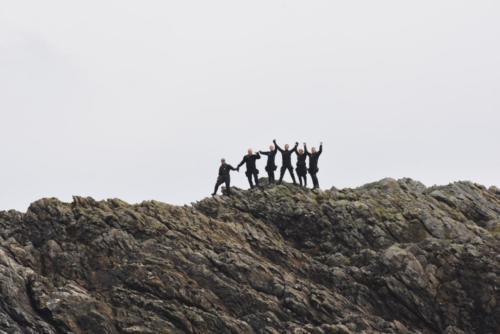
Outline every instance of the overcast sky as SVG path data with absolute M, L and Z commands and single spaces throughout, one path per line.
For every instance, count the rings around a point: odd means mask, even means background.
M 325 142 L 319 176 L 322 188 L 357 186 L 386 177 L 410 177 L 431 185 L 467 179 L 487 185 L 500 185 L 500 2 L 460 0 L 388 1 L 292 1 L 288 0 L 214 1 L 42 1 L 2 0 L 0 7 L 0 209 L 26 209 L 31 201 L 44 197 L 57 197 L 68 202 L 72 195 L 92 196 L 98 199 L 118 197 L 131 202 L 153 199 L 179 204 L 190 203 L 211 194 L 221 156 L 237 165 L 248 147 L 263 149 L 275 138 L 281 143 L 307 142 L 312 146 Z M 233 174 L 234 185 L 248 187 L 244 173 Z M 265 162 L 259 162 L 263 176 Z

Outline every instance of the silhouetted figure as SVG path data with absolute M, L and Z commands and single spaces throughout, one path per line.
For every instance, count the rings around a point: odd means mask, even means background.
M 221 165 L 219 169 L 219 172 L 217 180 L 214 189 L 214 193 L 213 191 L 212 196 L 215 196 L 218 190 L 219 186 L 225 183 L 226 191 L 229 196 L 231 194 L 230 187 L 230 172 L 231 170 L 236 171 L 237 169 L 226 163 L 225 159 L 221 159 Z
M 317 176 L 318 170 L 319 172 L 318 165 L 318 160 L 322 152 L 322 144 L 321 142 L 319 151 L 316 151 L 315 147 L 311 148 L 311 153 L 308 152 L 307 147 L 308 146 L 304 145 L 305 149 L 305 153 L 309 156 L 309 173 L 313 182 L 313 189 L 315 189 L 319 188 L 319 182 Z
M 308 156 L 309 155 L 305 154 L 303 149 L 298 149 L 300 150 L 296 151 L 297 157 L 296 170 L 299 180 L 300 186 L 308 187 L 307 186 L 307 169 L 306 160 Z
M 281 184 L 286 170 L 288 170 L 290 174 L 293 181 L 293 184 L 297 184 L 295 178 L 292 165 L 291 158 L 292 153 L 296 152 L 296 150 L 298 146 L 298 141 L 292 150 L 289 150 L 289 146 L 290 145 L 286 144 L 283 150 L 276 142 L 276 140 L 272 140 L 277 149 L 281 152 L 282 158 L 282 166 L 280 172 L 280 178 L 277 184 Z
M 254 188 L 254 183 L 253 185 L 252 177 L 254 178 L 256 187 L 257 186 L 259 186 L 258 174 L 259 172 L 257 168 L 256 167 L 256 160 L 261 158 L 259 154 L 260 153 L 254 154 L 252 149 L 248 149 L 248 153 L 243 158 L 243 159 L 238 166 L 238 170 L 244 164 L 246 164 L 246 175 L 248 179 L 250 187 L 250 188 Z
M 276 171 L 277 167 L 275 163 L 275 159 L 277 151 L 275 147 L 272 145 L 270 145 L 269 150 L 268 152 L 260 151 L 259 153 L 264 155 L 267 156 L 267 163 L 265 169 L 268 175 L 268 180 L 269 184 L 273 184 L 275 181 L 275 177 L 274 172 Z

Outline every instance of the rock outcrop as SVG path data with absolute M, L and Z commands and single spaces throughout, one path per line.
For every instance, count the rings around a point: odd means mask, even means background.
M 500 190 L 465 182 L 430 188 L 410 179 L 385 179 L 356 189 L 313 191 L 285 185 L 247 191 L 235 189 L 233 196 L 208 198 L 189 206 L 180 207 L 152 201 L 131 205 L 119 200 L 96 201 L 90 198 L 75 197 L 71 204 L 52 199 L 42 199 L 32 204 L 26 213 L 11 211 L 0 213 L 0 333 L 340 333 L 500 333 Z

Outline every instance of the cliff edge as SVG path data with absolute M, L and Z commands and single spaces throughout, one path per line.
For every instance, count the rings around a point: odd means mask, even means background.
M 71 204 L 53 199 L 42 199 L 32 204 L 26 213 L 0 211 L 0 333 L 343 333 L 500 333 L 500 190 L 466 182 L 430 188 L 410 179 L 385 179 L 356 189 L 313 191 L 287 185 L 244 191 L 235 188 L 233 196 L 209 198 L 181 207 L 153 201 L 132 205 L 116 199 L 104 201 L 75 197 Z

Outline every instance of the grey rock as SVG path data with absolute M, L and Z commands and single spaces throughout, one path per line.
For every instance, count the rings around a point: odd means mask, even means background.
M 287 184 L 248 191 L 234 189 L 233 196 L 208 198 L 188 206 L 179 207 L 153 201 L 132 205 L 117 199 L 97 201 L 91 198 L 75 197 L 72 203 L 64 203 L 52 198 L 37 201 L 24 213 L 14 211 L 0 212 L 0 333 L 354 333 L 500 333 L 500 201 L 499 190 L 465 182 L 427 188 L 418 181 L 385 179 L 356 189 L 307 190 Z

